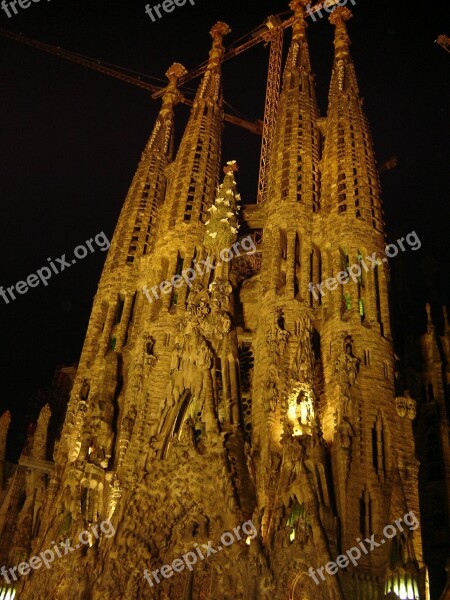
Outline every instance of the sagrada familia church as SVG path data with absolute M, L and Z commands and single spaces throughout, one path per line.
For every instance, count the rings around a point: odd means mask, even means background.
M 448 401 L 450 326 L 439 336 L 430 317 L 421 342 L 423 369 L 408 381 L 408 389 L 398 389 L 388 298 L 389 268 L 386 260 L 330 292 L 318 295 L 312 287 L 365 261 L 367 256 L 384 256 L 385 238 L 379 179 L 371 135 L 358 87 L 347 28 L 350 11 L 341 5 L 329 17 L 336 34 L 327 116 L 319 116 L 306 34 L 305 0 L 292 0 L 292 39 L 284 69 L 271 146 L 264 203 L 246 204 L 239 194 L 238 163 L 220 156 L 224 113 L 220 72 L 229 26 L 220 21 L 211 29 L 212 48 L 179 148 L 174 148 L 174 110 L 181 97 L 177 84 L 187 71 L 178 63 L 171 65 L 160 111 L 122 209 L 98 287 L 78 367 L 70 376 L 70 396 L 57 440 L 49 427 L 52 409 L 45 405 L 16 467 L 4 463 L 10 413 L 0 417 L 0 567 L 0 598 L 27 600 L 335 600 L 430 599 L 429 570 L 423 547 L 428 535 L 429 556 L 438 560 L 448 537 L 449 460 Z M 150 301 L 145 292 L 187 269 L 194 269 L 196 278 Z M 176 559 L 212 543 L 216 550 L 184 570 Z M 223 249 L 232 248 L 246 234 L 252 237 L 256 251 L 235 253 L 232 260 L 223 260 Z M 399 529 L 389 539 L 382 531 L 407 514 L 415 514 L 421 526 Z M 363 539 L 377 541 L 355 561 L 334 562 Z M 224 532 L 236 532 L 242 523 L 252 524 L 253 535 L 234 535 L 234 543 L 217 551 Z M 56 554 L 49 568 L 30 559 L 52 549 Z M 207 273 L 195 268 L 206 258 L 214 266 Z M 108 521 L 115 535 L 104 535 L 98 526 Z M 81 532 L 89 532 L 83 546 L 74 548 Z M 61 550 L 68 539 L 72 550 Z M 448 586 L 440 598 L 450 598 Z

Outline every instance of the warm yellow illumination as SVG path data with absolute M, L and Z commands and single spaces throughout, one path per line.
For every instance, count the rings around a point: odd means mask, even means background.
M 290 533 L 290 534 L 289 538 L 292 543 L 295 539 L 295 529 L 292 529 Z
M 251 539 L 252 539 L 251 537 L 247 537 L 246 540 L 246 544 L 249 545 L 251 544 Z
M 398 595 L 401 600 L 407 600 L 408 598 L 408 596 L 405 583 L 404 580 L 401 580 L 400 582 Z
M 288 397 L 288 407 L 287 416 L 293 428 L 292 436 L 309 435 L 312 433 L 312 427 L 314 415 L 312 392 L 308 385 L 302 384 L 298 384 Z
M 291 421 L 295 421 L 296 419 L 296 403 L 295 399 L 292 403 L 292 401 L 290 401 L 288 409 L 288 417 Z
M 0 600 L 14 600 L 14 599 L 16 595 L 16 589 L 0 588 Z
M 385 593 L 392 591 L 398 596 L 400 600 L 419 600 L 418 586 L 413 575 L 403 569 L 399 569 L 388 576 L 385 588 Z

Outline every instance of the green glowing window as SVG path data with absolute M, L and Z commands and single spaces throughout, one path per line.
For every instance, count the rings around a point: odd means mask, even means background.
M 351 300 L 350 295 L 349 293 L 345 293 L 344 296 L 344 302 L 346 310 L 350 310 L 351 306 Z

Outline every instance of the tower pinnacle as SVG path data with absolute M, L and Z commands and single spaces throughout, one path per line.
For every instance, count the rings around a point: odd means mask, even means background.
M 298 41 L 305 37 L 306 29 L 307 25 L 304 16 L 304 8 L 307 4 L 307 0 L 291 0 L 289 6 L 294 12 L 293 35 L 293 40 Z
M 220 63 L 223 57 L 224 49 L 222 42 L 224 36 L 231 32 L 231 29 L 226 23 L 219 21 L 213 27 L 210 32 L 213 39 L 213 46 L 210 52 L 209 57 L 209 65 L 211 68 L 219 66 Z
M 342 6 L 336 8 L 330 16 L 329 19 L 332 24 L 336 27 L 334 45 L 335 43 L 336 57 L 339 58 L 349 54 L 349 47 L 351 43 L 347 30 L 346 23 L 353 16 L 351 11 L 346 7 Z
M 220 65 L 224 54 L 223 37 L 232 30 L 227 24 L 219 21 L 213 27 L 210 32 L 213 42 L 209 55 L 208 64 L 194 101 L 190 117 L 185 129 L 176 158 L 170 166 L 170 183 L 168 187 L 165 202 L 165 216 L 161 225 L 161 232 L 171 230 L 176 223 L 191 221 L 204 223 L 207 219 L 207 209 L 213 201 L 215 189 L 219 178 L 221 134 L 223 123 L 222 97 Z
M 177 88 L 179 79 L 187 73 L 187 71 L 183 65 L 179 63 L 173 63 L 166 72 L 166 77 L 168 78 L 169 82 L 164 92 L 162 108 L 161 107 L 160 115 L 166 115 L 168 111 L 172 110 L 174 106 L 178 103 L 180 96 L 179 92 Z
M 130 266 L 134 262 L 135 258 L 148 253 L 153 248 L 156 223 L 156 214 L 163 200 L 165 188 L 164 169 L 172 159 L 173 151 L 174 110 L 181 97 L 177 88 L 179 79 L 188 72 L 181 63 L 173 63 L 165 73 L 169 81 L 163 95 L 161 108 L 146 146 L 142 154 L 140 162 L 123 207 L 121 216 L 111 246 L 106 265 L 119 265 L 125 262 Z
M 219 21 L 211 29 L 210 34 L 213 39 L 213 44 L 209 54 L 208 65 L 202 83 L 199 88 L 194 103 L 195 108 L 200 100 L 209 100 L 210 103 L 218 102 L 220 98 L 221 83 L 219 74 L 220 66 L 225 50 L 223 43 L 223 37 L 232 31 L 226 23 Z M 217 73 L 217 77 L 211 77 L 212 72 Z

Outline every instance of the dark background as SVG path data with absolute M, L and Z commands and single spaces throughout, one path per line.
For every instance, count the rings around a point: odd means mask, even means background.
M 1 164 L 0 286 L 10 286 L 48 263 L 46 258 L 72 254 L 74 248 L 102 231 L 111 239 L 118 214 L 160 105 L 144 90 L 0 37 L 1 90 L 0 95 Z M 450 54 L 433 42 L 440 33 L 450 34 L 449 11 L 444 2 L 414 4 L 388 0 L 357 0 L 349 26 L 353 53 L 365 106 L 372 128 L 378 160 L 383 162 L 393 155 L 398 156 L 398 167 L 382 175 L 387 240 L 393 241 L 415 229 L 422 242 L 422 249 L 391 261 L 393 281 L 399 264 L 406 271 L 408 310 L 397 302 L 398 324 L 399 335 L 406 326 L 418 334 L 424 327 L 424 302 L 431 299 L 435 311 L 448 300 L 448 218 L 450 141 L 447 111 L 450 98 Z M 287 10 L 287 1 L 271 0 L 218 2 L 214 0 L 196 0 L 153 23 L 144 11 L 145 1 L 87 0 L 40 0 L 10 19 L 0 11 L 0 26 L 45 42 L 139 72 L 162 78 L 172 61 L 181 61 L 189 70 L 206 59 L 210 44 L 209 29 L 218 19 L 228 22 L 234 31 L 225 39 L 227 45 L 262 23 L 266 16 Z M 49 384 L 56 366 L 77 362 L 105 255 L 99 249 L 69 269 L 6 305 L 0 297 L 1 373 L 0 413 L 10 407 L 13 417 L 8 458 L 15 460 L 24 440 L 26 420 L 35 416 L 39 408 L 31 399 L 35 390 Z M 224 65 L 224 98 L 251 120 L 262 118 L 268 49 L 260 45 Z M 225 126 L 223 160 L 236 159 L 240 166 L 238 181 L 244 202 L 255 201 L 259 156 L 259 138 L 232 125 Z M 317 78 L 317 90 L 321 113 L 325 114 L 333 51 L 331 26 L 324 17 L 309 27 L 312 62 Z M 179 136 L 188 113 L 182 105 L 177 110 Z M 198 79 L 188 86 L 197 87 Z

